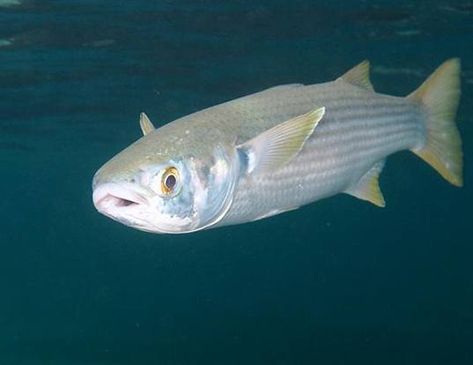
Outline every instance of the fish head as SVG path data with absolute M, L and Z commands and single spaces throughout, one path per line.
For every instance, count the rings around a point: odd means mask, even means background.
M 97 171 L 93 180 L 93 202 L 99 212 L 121 223 L 140 230 L 156 233 L 188 233 L 209 227 L 221 220 L 230 207 L 239 170 L 237 152 L 213 134 L 219 131 L 208 131 L 204 134 L 173 128 L 172 123 L 146 135 L 114 157 Z

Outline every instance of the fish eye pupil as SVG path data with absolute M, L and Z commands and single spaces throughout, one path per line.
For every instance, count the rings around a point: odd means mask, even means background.
M 172 190 L 175 186 L 177 181 L 175 175 L 171 174 L 167 176 L 165 180 L 165 184 L 167 189 Z

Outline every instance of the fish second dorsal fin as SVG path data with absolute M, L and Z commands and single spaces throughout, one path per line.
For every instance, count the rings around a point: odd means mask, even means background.
M 370 80 L 370 64 L 368 60 L 365 60 L 359 64 L 348 71 L 339 78 L 340 79 L 355 86 L 357 86 L 367 90 L 374 91 L 373 87 Z
M 382 193 L 379 186 L 379 176 L 384 166 L 385 162 L 386 161 L 382 160 L 374 165 L 366 174 L 362 176 L 358 182 L 352 187 L 345 191 L 346 193 L 362 200 L 366 200 L 379 207 L 385 207 L 385 201 Z

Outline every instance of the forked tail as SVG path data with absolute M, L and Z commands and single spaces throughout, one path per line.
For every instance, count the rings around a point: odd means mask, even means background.
M 460 96 L 460 78 L 461 68 L 459 59 L 454 58 L 446 61 L 416 90 L 406 97 L 423 105 L 426 113 L 426 129 L 427 133 L 425 145 L 420 149 L 411 150 L 433 167 L 441 176 L 454 185 L 463 186 L 463 158 L 461 137 L 455 122 L 455 118 Z

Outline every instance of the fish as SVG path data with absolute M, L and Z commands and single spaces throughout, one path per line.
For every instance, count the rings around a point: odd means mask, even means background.
M 369 62 L 365 60 L 333 81 L 309 85 L 299 84 L 280 85 L 196 112 L 156 128 L 145 113 L 140 113 L 140 125 L 143 136 L 104 164 L 93 176 L 93 202 L 98 212 L 128 226 L 147 232 L 176 234 L 255 221 L 276 215 L 343 192 L 382 208 L 386 204 L 379 185 L 379 178 L 388 156 L 402 150 L 409 150 L 433 167 L 445 180 L 458 187 L 463 185 L 463 158 L 461 137 L 455 121 L 461 90 L 460 81 L 461 67 L 459 58 L 452 58 L 442 64 L 414 91 L 404 97 L 392 96 L 375 92 L 369 77 Z

